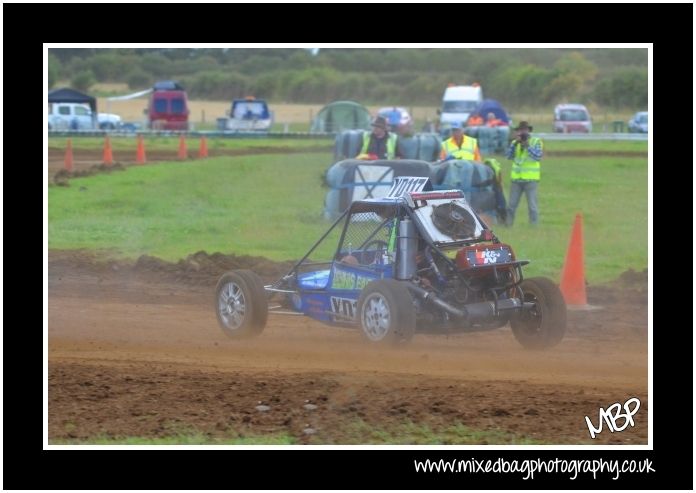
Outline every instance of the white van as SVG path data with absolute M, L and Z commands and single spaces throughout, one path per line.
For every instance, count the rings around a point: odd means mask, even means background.
M 440 112 L 440 131 L 449 129 L 452 123 L 457 122 L 465 124 L 471 114 L 483 99 L 482 88 L 478 85 L 470 86 L 453 86 L 447 87 L 444 93 L 441 111 Z

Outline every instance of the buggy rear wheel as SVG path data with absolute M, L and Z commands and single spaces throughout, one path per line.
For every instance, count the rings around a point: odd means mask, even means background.
M 528 311 L 523 311 L 511 317 L 511 326 L 514 336 L 522 346 L 528 349 L 541 349 L 554 346 L 561 341 L 566 331 L 567 319 L 566 305 L 560 290 L 552 281 L 547 278 L 538 277 L 524 280 L 520 286 L 523 293 L 523 301 L 534 303 L 534 307 Z
M 263 330 L 267 322 L 268 305 L 261 281 L 255 273 L 245 270 L 229 271 L 221 277 L 216 288 L 215 306 L 218 323 L 225 334 L 232 338 L 242 338 L 258 336 Z
M 363 337 L 373 343 L 394 345 L 409 342 L 414 335 L 416 322 L 416 313 L 412 298 L 404 283 L 391 279 L 383 279 L 370 282 L 364 289 L 359 297 L 357 306 L 359 321 Z

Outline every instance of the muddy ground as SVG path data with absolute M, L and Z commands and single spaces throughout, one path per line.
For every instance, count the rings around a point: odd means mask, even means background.
M 356 331 L 329 328 L 305 318 L 273 316 L 259 339 L 240 341 L 227 339 L 217 326 L 213 306 L 213 290 L 218 276 L 227 269 L 245 267 L 257 270 L 268 281 L 289 268 L 260 258 L 196 254 L 173 265 L 146 256 L 135 262 L 105 262 L 83 251 L 50 251 L 48 268 L 49 400 L 49 441 L 64 441 L 127 436 L 162 437 L 194 431 L 215 438 L 267 435 L 289 436 L 298 443 L 363 443 L 400 442 L 405 430 L 425 427 L 435 432 L 458 426 L 486 432 L 472 441 L 486 443 L 534 440 L 556 444 L 647 444 L 647 273 L 628 272 L 610 285 L 589 286 L 590 303 L 604 306 L 603 310 L 569 313 L 568 335 L 558 347 L 544 352 L 522 350 L 507 328 L 485 333 L 440 337 L 417 335 L 409 347 L 393 351 L 363 344 Z M 633 426 L 615 434 L 605 431 L 591 441 L 584 418 L 588 414 L 596 425 L 599 408 L 634 397 L 643 403 Z M 444 442 L 458 443 L 456 434 Z

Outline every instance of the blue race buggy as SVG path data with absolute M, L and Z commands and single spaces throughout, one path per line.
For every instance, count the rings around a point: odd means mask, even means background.
M 560 342 L 566 330 L 566 306 L 558 287 L 547 278 L 523 279 L 522 268 L 529 261 L 516 259 L 512 247 L 500 242 L 477 213 L 470 207 L 460 190 L 433 191 L 426 177 L 398 177 L 386 197 L 355 201 L 287 274 L 273 284 L 264 286 L 257 274 L 247 270 L 230 271 L 222 276 L 216 287 L 215 308 L 221 329 L 232 338 L 256 336 L 263 330 L 269 313 L 305 315 L 332 326 L 357 328 L 368 341 L 385 344 L 407 343 L 416 333 L 447 334 L 495 329 L 510 324 L 516 339 L 526 348 L 547 348 Z M 328 260 L 316 261 L 309 258 L 322 256 Z

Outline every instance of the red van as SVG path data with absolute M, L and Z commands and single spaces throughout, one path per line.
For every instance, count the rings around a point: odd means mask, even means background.
M 189 111 L 186 92 L 180 84 L 174 81 L 163 81 L 155 84 L 150 98 L 148 110 L 149 124 L 150 128 L 154 130 L 183 130 L 185 131 L 189 129 Z

